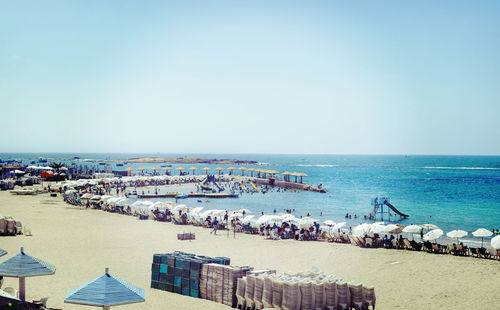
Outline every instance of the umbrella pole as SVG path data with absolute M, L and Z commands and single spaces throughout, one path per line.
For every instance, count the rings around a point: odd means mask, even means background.
M 21 301 L 25 301 L 25 277 L 20 277 L 19 280 L 19 297 Z

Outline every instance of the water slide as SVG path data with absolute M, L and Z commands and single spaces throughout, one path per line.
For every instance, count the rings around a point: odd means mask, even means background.
M 225 189 L 220 186 L 214 181 L 211 182 L 217 187 L 219 191 L 223 191 Z
M 257 187 L 256 186 L 252 181 L 248 181 L 253 188 L 257 191 L 259 191 L 259 188 Z
M 386 201 L 384 201 L 384 204 L 389 207 L 392 211 L 404 218 L 408 218 L 409 216 L 409 215 L 402 213 L 393 206 L 393 205 Z
M 208 177 L 207 177 L 205 178 L 204 178 L 200 185 L 201 189 L 205 191 L 212 191 L 212 188 L 206 185 L 206 184 L 208 181 Z

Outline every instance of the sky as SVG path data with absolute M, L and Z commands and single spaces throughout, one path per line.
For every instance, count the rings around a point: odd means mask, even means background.
M 0 0 L 0 152 L 102 152 L 340 154 L 419 154 L 500 155 L 500 1 L 122 1 L 23 1 Z

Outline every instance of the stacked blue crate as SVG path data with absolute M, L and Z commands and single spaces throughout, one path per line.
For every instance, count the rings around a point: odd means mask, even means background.
M 199 290 L 201 270 L 203 264 L 212 263 L 216 263 L 225 265 L 229 265 L 230 259 L 225 257 L 218 257 L 198 256 L 194 254 L 178 251 L 173 253 L 161 254 L 154 254 L 152 268 L 151 287 L 157 289 L 163 290 L 197 298 L 199 298 Z

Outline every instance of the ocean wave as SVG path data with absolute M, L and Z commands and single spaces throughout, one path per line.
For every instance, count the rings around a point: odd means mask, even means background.
M 426 166 L 422 167 L 418 167 L 421 169 L 439 169 L 458 170 L 500 170 L 500 168 L 484 167 L 453 167 L 435 166 Z
M 323 164 L 298 164 L 294 166 L 301 167 L 336 167 L 339 165 Z

